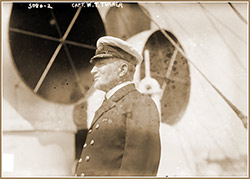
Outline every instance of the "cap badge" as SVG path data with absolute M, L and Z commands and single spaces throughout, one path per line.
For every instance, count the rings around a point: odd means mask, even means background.
M 97 47 L 97 51 L 99 51 L 103 50 L 104 46 L 101 44 Z

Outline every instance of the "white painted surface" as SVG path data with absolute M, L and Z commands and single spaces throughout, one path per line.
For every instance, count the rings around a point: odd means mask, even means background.
M 8 153 L 3 153 L 2 156 L 3 157 L 2 160 L 2 168 L 4 173 L 11 172 L 13 172 L 14 168 L 14 154 Z

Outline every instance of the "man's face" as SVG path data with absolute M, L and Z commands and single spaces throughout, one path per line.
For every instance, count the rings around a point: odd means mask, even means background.
M 106 92 L 113 88 L 113 87 L 117 85 L 120 80 L 119 73 L 119 67 L 116 62 L 112 59 L 103 59 L 96 61 L 92 70 L 91 69 L 91 74 L 95 75 L 94 76 L 94 86 L 95 88 Z

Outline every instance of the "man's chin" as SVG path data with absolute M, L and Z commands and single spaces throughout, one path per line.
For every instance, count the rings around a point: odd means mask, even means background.
M 95 83 L 94 84 L 93 86 L 94 88 L 99 90 L 99 85 Z

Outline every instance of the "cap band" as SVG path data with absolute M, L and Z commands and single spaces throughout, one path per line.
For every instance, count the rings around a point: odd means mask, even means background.
M 115 46 L 99 44 L 99 45 L 96 51 L 95 56 L 91 58 L 90 63 L 94 63 L 95 60 L 103 58 L 117 58 L 122 59 L 129 62 L 130 63 L 136 66 L 137 62 L 136 58 L 130 54 L 118 47 L 115 47 Z

